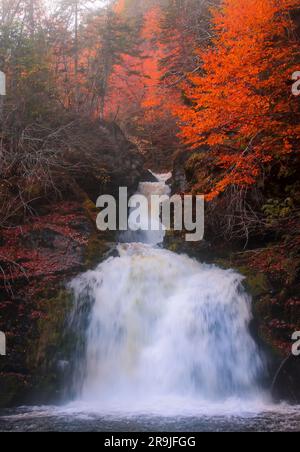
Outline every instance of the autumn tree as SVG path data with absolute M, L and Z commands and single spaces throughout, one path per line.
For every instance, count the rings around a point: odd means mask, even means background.
M 166 49 L 165 55 L 161 63 L 162 68 L 164 72 L 163 80 L 168 85 L 175 85 L 181 82 L 189 72 L 198 70 L 201 62 L 199 54 L 194 50 L 207 47 L 210 44 L 213 34 L 211 19 L 211 7 L 218 4 L 220 0 L 167 0 L 162 7 L 160 42 L 165 45 Z
M 135 10 L 142 16 L 141 41 L 140 47 L 143 57 L 139 62 L 140 77 L 135 79 L 134 91 L 136 99 L 140 99 L 140 105 L 130 117 L 130 130 L 142 143 L 146 153 L 149 157 L 149 165 L 157 167 L 161 166 L 169 167 L 173 154 L 181 147 L 177 137 L 178 129 L 172 110 L 182 102 L 180 84 L 189 72 L 198 69 L 200 63 L 199 58 L 194 51 L 197 47 L 207 45 L 211 36 L 209 22 L 210 14 L 207 6 L 213 3 L 206 0 L 155 0 L 139 3 L 133 0 L 122 1 L 122 9 L 129 17 Z M 128 93 L 128 98 L 132 98 L 130 91 L 125 89 L 125 93 Z
M 48 30 L 52 53 L 52 68 L 54 72 L 60 97 L 62 103 L 67 109 L 79 112 L 80 106 L 80 53 L 82 37 L 81 34 L 82 22 L 94 4 L 94 0 L 60 0 L 55 5 L 48 23 Z
M 220 171 L 220 177 L 212 179 L 208 191 L 211 199 L 232 185 L 243 187 L 253 185 L 271 162 L 289 153 L 297 152 L 299 144 L 299 113 L 292 95 L 289 81 L 299 63 L 299 45 L 295 37 L 289 13 L 290 9 L 298 3 L 294 0 L 243 0 L 223 0 L 221 9 L 213 10 L 213 23 L 216 34 L 209 49 L 198 51 L 197 55 L 202 62 L 201 69 L 196 73 L 191 73 L 184 87 L 184 95 L 188 101 L 188 105 L 175 109 L 181 120 L 181 136 L 185 143 L 194 148 L 206 143 L 212 147 L 211 156 Z
M 0 57 L 2 69 L 7 74 L 7 94 L 6 103 L 10 113 L 10 118 L 14 117 L 14 127 L 24 120 L 34 120 L 53 107 L 52 102 L 54 91 L 54 81 L 52 77 L 50 63 L 50 45 L 48 37 L 46 24 L 47 20 L 41 0 L 30 1 L 22 0 L 10 3 L 5 0 L 2 3 L 2 20 L 0 24 Z

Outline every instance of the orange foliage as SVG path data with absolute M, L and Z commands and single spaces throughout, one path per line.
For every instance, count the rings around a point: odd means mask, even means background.
M 144 21 L 144 26 L 142 32 L 142 37 L 144 41 L 144 51 L 146 58 L 143 64 L 143 71 L 145 78 L 145 94 L 142 106 L 145 111 L 145 119 L 151 122 L 169 115 L 170 111 L 178 104 L 180 96 L 178 92 L 167 92 L 161 80 L 165 72 L 161 67 L 161 62 L 167 55 L 167 50 L 166 45 L 162 44 L 159 38 L 161 34 L 161 24 L 162 12 L 160 7 L 154 7 L 145 14 Z
M 126 0 L 118 0 L 114 6 L 115 7 L 113 9 L 115 13 L 120 14 L 124 12 L 126 5 Z
M 111 117 L 117 114 L 124 117 L 128 116 L 128 108 L 139 113 L 141 109 L 145 111 L 144 120 L 151 120 L 153 115 L 153 110 L 162 105 L 162 101 L 160 89 L 160 79 L 162 74 L 159 68 L 159 62 L 162 57 L 163 51 L 157 39 L 160 31 L 159 22 L 161 12 L 160 8 L 156 7 L 148 10 L 145 14 L 142 28 L 140 33 L 141 37 L 140 51 L 143 58 L 123 56 L 123 63 L 115 67 L 110 79 L 110 100 L 106 114 Z M 117 6 L 118 11 L 123 11 L 123 2 L 119 2 Z
M 223 0 L 222 7 L 213 11 L 213 22 L 217 33 L 210 49 L 198 51 L 198 56 L 203 62 L 201 73 L 191 74 L 184 88 L 185 95 L 193 105 L 173 108 L 181 121 L 181 136 L 185 143 L 195 147 L 205 143 L 212 146 L 216 163 L 222 170 L 222 175 L 216 183 L 208 198 L 215 197 L 230 185 L 251 186 L 261 174 L 265 165 L 284 154 L 295 151 L 300 134 L 300 127 L 297 119 L 293 118 L 293 99 L 289 82 L 293 72 L 299 68 L 296 63 L 296 54 L 299 54 L 299 45 L 293 37 L 291 21 L 288 13 L 290 8 L 297 5 L 298 0 Z M 218 151 L 218 145 L 224 144 L 229 151 Z
M 108 95 L 109 101 L 106 106 L 105 113 L 105 117 L 112 120 L 119 119 L 132 121 L 134 116 L 140 111 L 142 101 L 144 94 L 144 84 L 142 78 L 142 65 L 140 58 L 127 55 L 122 55 L 122 64 L 115 65 L 109 81 L 109 90 Z
M 123 63 L 114 67 L 110 80 L 109 102 L 106 111 L 106 117 L 113 118 L 118 117 L 132 120 L 134 115 L 141 115 L 143 124 L 155 122 L 167 114 L 170 114 L 171 106 L 174 107 L 175 103 L 175 96 L 167 96 L 161 81 L 163 74 L 160 64 L 161 59 L 165 57 L 165 47 L 160 43 L 159 38 L 161 32 L 160 23 L 162 12 L 159 7 L 154 7 L 145 12 L 143 19 L 143 25 L 140 34 L 141 41 L 140 46 L 140 52 L 141 56 L 135 57 L 122 55 Z M 122 4 L 118 3 L 118 11 Z
M 161 14 L 161 9 L 157 7 L 149 10 L 144 17 L 144 26 L 142 32 L 142 36 L 144 43 L 144 51 L 146 58 L 143 64 L 143 70 L 145 78 L 145 85 L 146 91 L 142 106 L 147 110 L 149 115 L 151 116 L 151 109 L 162 105 L 160 87 L 160 80 L 162 73 L 159 67 L 159 62 L 163 56 L 163 49 L 161 45 L 158 41 L 158 37 L 160 32 L 160 26 L 159 21 Z

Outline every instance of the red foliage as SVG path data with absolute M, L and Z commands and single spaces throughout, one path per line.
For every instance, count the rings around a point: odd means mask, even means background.
M 76 226 L 86 219 L 82 213 L 75 212 L 77 205 L 70 203 L 60 203 L 51 214 L 44 216 L 31 219 L 31 222 L 19 227 L 2 231 L 4 245 L 0 247 L 0 258 L 2 265 L 10 266 L 12 270 L 9 275 L 9 279 L 26 278 L 55 274 L 66 271 L 71 268 L 79 266 L 77 254 L 73 251 L 74 247 L 81 247 L 87 244 L 88 240 L 88 235 L 76 230 Z M 52 246 L 51 243 L 47 243 L 47 237 L 50 233 L 54 233 L 53 236 L 56 246 Z M 4 275 L 0 274 L 0 279 L 4 280 Z

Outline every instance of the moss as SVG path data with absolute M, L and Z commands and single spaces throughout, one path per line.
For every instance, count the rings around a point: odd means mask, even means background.
M 87 198 L 83 201 L 82 206 L 88 217 L 93 223 L 95 225 L 97 214 L 98 216 L 99 211 L 94 203 L 87 197 L 85 197 Z M 96 226 L 95 227 L 96 229 Z
M 246 277 L 246 279 L 245 284 L 250 293 L 253 297 L 258 297 L 270 292 L 271 288 L 270 284 L 266 275 L 262 273 L 258 273 L 250 272 L 244 272 L 246 271 L 242 272 Z
M 96 227 L 96 218 L 99 211 L 94 203 L 87 197 L 82 204 L 85 211 L 90 220 L 92 221 L 95 229 L 95 231 L 90 237 L 85 251 L 84 258 L 84 265 L 87 269 L 93 267 L 100 262 L 105 257 L 112 247 L 115 240 L 115 233 L 111 231 L 98 231 Z
M 71 353 L 72 349 L 72 342 L 69 334 L 66 334 L 66 321 L 72 309 L 72 295 L 69 290 L 61 288 L 57 288 L 56 295 L 53 287 L 46 287 L 42 294 L 39 303 L 42 310 L 42 317 L 37 320 L 33 327 L 26 349 L 26 365 L 30 372 L 30 385 L 21 385 L 13 387 L 11 391 L 18 397 L 23 394 L 22 400 L 31 399 L 36 396 L 38 403 L 47 403 L 52 400 L 60 391 L 60 383 L 61 375 L 58 364 L 59 360 L 67 360 Z M 51 298 L 46 297 L 51 294 Z
M 170 244 L 170 245 L 168 249 L 172 252 L 176 253 L 177 252 L 179 248 L 178 244 L 174 243 Z
M 37 337 L 32 341 L 31 350 L 28 356 L 28 367 L 35 369 L 43 368 L 45 369 L 51 367 L 51 362 L 53 354 L 53 350 L 62 350 L 63 344 L 64 327 L 67 316 L 70 312 L 72 307 L 72 294 L 66 289 L 59 289 L 57 295 L 44 301 L 43 306 L 45 311 L 43 317 L 38 320 L 36 333 Z
M 270 221 L 282 218 L 285 218 L 291 215 L 291 214 L 294 210 L 295 207 L 294 202 L 292 198 L 289 197 L 283 200 L 273 199 L 268 200 L 266 204 L 262 207 L 262 210 L 268 220 Z
M 103 260 L 104 257 L 108 254 L 111 249 L 113 245 L 113 237 L 109 236 L 109 232 L 108 234 L 99 232 L 97 232 L 90 237 L 89 242 L 85 251 L 84 264 L 86 268 L 91 268 Z M 109 237 L 112 241 L 108 241 Z
M 8 407 L 18 403 L 21 399 L 26 390 L 28 390 L 29 384 L 24 375 L 5 373 L 7 374 L 0 374 L 0 385 L 1 389 L 0 394 L 0 407 Z
M 236 264 L 230 259 L 227 260 L 223 259 L 219 259 L 215 261 L 215 264 L 225 269 L 234 269 L 245 277 L 244 285 L 247 291 L 255 298 L 260 297 L 264 295 L 269 293 L 271 289 L 271 285 L 268 278 L 265 274 L 261 272 L 257 272 L 246 266 L 240 266 Z

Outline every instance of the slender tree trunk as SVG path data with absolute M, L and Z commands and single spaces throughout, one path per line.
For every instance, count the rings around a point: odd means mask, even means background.
M 78 25 L 78 14 L 79 16 L 78 0 L 75 0 L 75 16 L 74 47 L 74 56 L 75 88 L 75 106 L 77 113 L 79 110 L 79 81 L 78 77 L 79 73 L 79 46 Z
M 0 95 L 0 125 L 1 125 L 3 121 L 4 109 L 4 100 L 3 96 Z
M 0 114 L 0 123 L 4 122 L 3 121 L 4 109 L 4 97 L 6 94 L 6 77 L 5 73 L 1 71 L 0 74 Z
M 111 8 L 108 5 L 106 20 L 106 27 L 105 38 L 103 48 L 103 65 L 104 63 L 103 78 L 102 84 L 103 90 L 102 95 L 100 101 L 100 119 L 104 120 L 107 91 L 108 89 L 109 77 L 111 72 L 112 66 L 112 38 L 113 40 L 112 31 L 112 23 L 113 17 Z
M 35 3 L 34 5 L 35 0 L 30 0 L 29 3 L 29 12 L 28 10 L 29 18 L 29 22 L 30 34 L 32 40 L 34 38 L 35 30 Z

